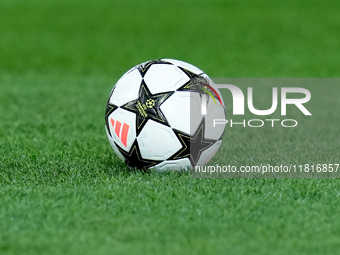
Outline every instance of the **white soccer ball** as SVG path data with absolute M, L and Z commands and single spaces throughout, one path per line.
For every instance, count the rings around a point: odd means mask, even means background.
M 224 103 L 221 95 L 211 79 L 202 71 L 196 67 L 183 61 L 171 59 L 158 59 L 145 62 L 132 68 L 123 75 L 114 86 L 107 102 L 105 118 L 107 136 L 110 143 L 117 156 L 125 162 L 130 167 L 141 169 L 155 169 L 159 171 L 172 170 L 189 170 L 197 165 L 201 166 L 207 163 L 217 151 L 221 144 L 225 128 L 224 124 L 214 127 L 213 119 L 226 119 Z

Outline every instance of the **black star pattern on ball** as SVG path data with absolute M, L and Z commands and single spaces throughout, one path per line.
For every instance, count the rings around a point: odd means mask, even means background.
M 143 78 L 144 78 L 145 75 L 148 70 L 151 66 L 151 65 L 156 64 L 172 64 L 170 63 L 160 59 L 155 59 L 139 65 L 138 68 L 138 70 Z
M 110 128 L 109 127 L 109 123 L 108 116 L 114 111 L 118 108 L 118 107 L 112 104 L 111 105 L 108 101 L 106 108 L 105 115 L 105 120 L 106 124 L 105 122 L 108 131 L 111 136 Z
M 196 165 L 203 151 L 204 151 L 211 146 L 216 142 L 215 140 L 211 139 L 204 138 L 204 132 L 205 128 L 204 119 L 203 119 L 195 133 L 191 136 L 187 134 L 180 131 L 174 129 L 174 131 L 180 142 L 182 146 L 182 148 L 169 159 L 175 160 L 188 157 L 193 167 Z
M 128 102 L 120 108 L 136 113 L 136 132 L 137 136 L 141 131 L 144 126 L 149 119 L 153 120 L 162 124 L 169 126 L 168 122 L 165 117 L 160 108 L 161 104 L 169 97 L 175 92 L 168 92 L 156 94 L 151 94 L 151 93 L 146 85 L 143 81 L 140 87 L 138 99 Z
M 140 169 L 147 169 L 154 166 L 163 161 L 154 160 L 144 159 L 141 154 L 137 143 L 137 140 L 135 140 L 135 141 L 131 148 L 129 152 L 127 152 L 121 148 L 116 144 L 118 149 L 124 157 L 126 160 L 126 164 L 130 167 Z
M 193 78 L 200 77 L 200 75 L 198 74 L 196 74 L 182 67 L 178 66 L 178 68 L 182 70 L 189 78 Z

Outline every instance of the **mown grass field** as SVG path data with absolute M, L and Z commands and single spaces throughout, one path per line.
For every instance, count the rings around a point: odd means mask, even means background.
M 212 77 L 220 78 L 227 77 L 317 78 L 339 77 L 340 53 L 339 22 L 339 2 L 299 1 L 114 1 L 98 0 L 82 1 L 2 0 L 0 6 L 0 254 L 255 254 L 335 254 L 340 250 L 339 195 L 339 179 L 194 179 L 188 173 L 144 174 L 130 171 L 113 153 L 107 140 L 104 128 L 104 114 L 106 101 L 113 85 L 124 72 L 134 65 L 150 59 L 167 57 L 184 60 L 198 66 Z M 264 128 L 259 130 L 237 128 L 227 130 L 222 150 L 213 162 L 234 164 L 339 163 L 339 88 L 335 83 L 334 88 L 317 86 L 311 87 L 312 99 L 307 106 L 314 116 L 305 119 L 298 110 L 290 109 L 301 125 L 293 130 Z M 269 106 L 258 100 L 257 105 Z

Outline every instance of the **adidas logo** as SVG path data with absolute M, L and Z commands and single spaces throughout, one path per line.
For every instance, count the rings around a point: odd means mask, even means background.
M 127 139 L 129 128 L 130 126 L 128 124 L 124 123 L 122 124 L 121 122 L 117 121 L 116 121 L 111 118 L 111 124 L 117 136 L 125 147 L 127 147 Z

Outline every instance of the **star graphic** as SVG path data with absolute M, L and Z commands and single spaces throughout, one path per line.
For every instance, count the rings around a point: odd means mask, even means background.
M 131 148 L 129 152 L 127 152 L 121 148 L 117 145 L 118 150 L 122 153 L 126 160 L 126 164 L 130 167 L 140 169 L 147 169 L 161 162 L 161 161 L 154 160 L 144 159 L 141 154 L 137 143 L 137 140 L 135 140 L 135 141 Z
M 135 100 L 128 102 L 120 108 L 136 113 L 136 131 L 137 135 L 140 133 L 145 124 L 146 124 L 147 120 L 151 119 L 164 125 L 169 126 L 168 122 L 165 117 L 160 108 L 161 104 L 169 97 L 175 92 L 168 92 L 156 94 L 152 94 L 149 90 L 144 81 L 143 81 L 140 88 L 139 93 L 139 97 Z M 149 103 L 152 102 L 152 104 Z
M 154 60 L 148 61 L 145 63 L 139 65 L 138 70 L 142 77 L 144 78 L 145 75 L 148 70 L 151 66 L 151 65 L 156 64 L 172 64 L 170 63 L 160 59 L 156 59 Z
M 178 68 L 182 70 L 189 78 L 197 78 L 201 76 L 198 74 L 196 74 L 182 67 L 178 66 Z
M 203 151 L 213 145 L 216 141 L 211 139 L 204 138 L 204 132 L 205 128 L 204 119 L 203 119 L 195 133 L 191 136 L 187 134 L 180 131 L 174 129 L 174 131 L 180 142 L 183 148 L 176 153 L 170 158 L 174 160 L 188 157 L 193 167 L 196 165 Z

